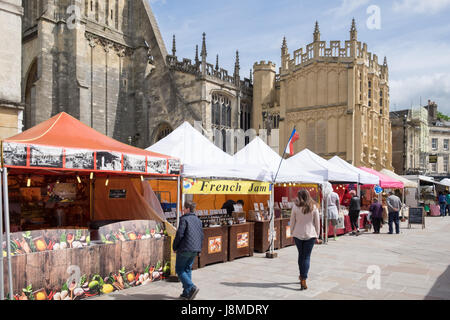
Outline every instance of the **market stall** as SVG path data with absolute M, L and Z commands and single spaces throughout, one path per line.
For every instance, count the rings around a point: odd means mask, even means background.
M 287 160 L 289 164 L 302 168 L 311 173 L 322 176 L 324 181 L 324 185 L 328 182 L 332 184 L 345 183 L 358 183 L 359 177 L 356 173 L 351 170 L 341 167 L 327 161 L 311 151 L 307 149 L 305 149 Z M 326 243 L 329 235 L 329 230 L 328 215 L 322 215 L 322 231 Z M 323 213 L 328 206 L 326 202 L 328 195 L 327 193 L 323 192 L 322 196 L 324 200 L 322 203 L 322 211 Z
M 301 167 L 295 167 L 289 164 L 284 160 L 260 138 L 256 137 L 249 144 L 234 155 L 234 159 L 238 163 L 244 164 L 249 167 L 259 166 L 265 168 L 269 176 L 269 181 L 278 186 L 274 188 L 271 200 L 268 204 L 269 211 L 269 215 L 259 214 L 263 210 L 258 203 L 254 204 L 254 210 L 250 210 L 251 216 L 248 218 L 255 222 L 255 251 L 260 252 L 265 252 L 281 248 L 293 244 L 293 240 L 290 234 L 290 228 L 289 224 L 290 218 L 290 210 L 282 216 L 280 210 L 280 205 L 281 199 L 278 201 L 274 200 L 281 197 L 279 194 L 282 189 L 287 189 L 294 183 L 300 183 L 302 182 L 319 184 L 323 182 L 322 177 L 306 171 Z M 276 207 L 275 202 L 278 202 Z M 273 239 L 270 235 L 273 234 Z
M 433 216 L 440 216 L 440 209 L 438 199 L 439 192 L 446 193 L 449 188 L 448 184 L 444 181 L 442 182 L 434 180 L 434 178 L 426 176 L 420 175 L 406 175 L 402 177 L 418 184 L 418 189 L 412 189 L 410 193 L 406 198 L 406 202 L 409 207 L 423 207 L 426 214 Z
M 234 203 L 233 208 L 230 212 L 225 209 L 198 209 L 197 214 L 202 221 L 204 229 L 204 241 L 201 253 L 199 257 L 199 266 L 202 267 L 211 263 L 224 262 L 226 256 L 228 261 L 232 261 L 237 258 L 247 256 L 252 256 L 254 249 L 254 223 L 247 221 L 247 213 L 244 208 Z M 231 200 L 237 198 L 247 203 L 254 197 L 265 197 L 267 201 L 272 190 L 269 183 L 254 181 L 228 180 L 191 179 L 183 178 L 183 194 L 187 197 L 192 198 L 194 202 L 200 203 L 199 199 L 203 197 L 207 198 L 210 205 L 215 202 L 211 198 L 225 196 L 225 199 Z
M 108 291 L 143 284 L 144 273 L 149 280 L 149 270 L 153 269 L 155 276 L 150 278 L 156 280 L 156 273 L 168 266 L 169 255 L 167 233 L 172 231 L 167 228 L 163 213 L 149 184 L 143 181 L 149 176 L 178 177 L 181 163 L 178 159 L 128 146 L 101 134 L 65 113 L 60 114 L 18 135 L 2 141 L 3 183 L 6 233 L 3 248 L 6 252 L 8 282 L 1 281 L 2 287 L 7 287 L 10 297 L 30 286 L 41 288 L 15 298 L 21 299 L 47 298 L 53 293 L 63 291 L 65 286 L 73 285 L 73 290 L 78 289 L 77 298 Z M 149 165 L 156 160 L 166 162 L 165 170 L 154 172 Z M 123 223 L 127 221 L 131 223 L 118 226 L 116 230 L 103 235 L 101 229 L 116 223 Z M 68 270 L 71 265 L 77 265 L 77 276 L 72 277 Z M 139 256 L 140 250 L 149 250 L 145 256 Z M 121 263 L 120 273 L 115 263 Z M 125 270 L 128 276 L 127 280 L 123 280 Z M 104 278 L 117 273 L 116 277 Z M 94 276 L 103 280 L 93 280 Z M 88 285 L 93 281 L 92 288 Z
M 380 171 L 380 172 L 392 178 L 402 182 L 404 186 L 402 194 L 402 202 L 404 205 L 402 209 L 402 213 L 401 214 L 402 218 L 409 217 L 409 208 L 406 204 L 406 198 L 408 194 L 413 193 L 418 189 L 418 183 L 414 182 L 403 177 L 389 170 L 385 169 L 384 169 Z

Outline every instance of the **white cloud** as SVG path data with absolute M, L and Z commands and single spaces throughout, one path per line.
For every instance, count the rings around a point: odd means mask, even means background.
M 416 108 L 420 103 L 420 99 L 424 106 L 429 99 L 437 103 L 439 111 L 450 115 L 450 74 L 446 73 L 434 73 L 417 76 L 412 76 L 404 79 L 390 80 L 390 92 L 391 110 L 408 108 L 412 105 Z
M 329 10 L 328 9 L 328 13 L 334 15 L 338 17 L 341 17 L 346 16 L 352 13 L 356 10 L 360 8 L 360 7 L 368 4 L 370 0 L 342 0 L 340 6 Z
M 394 1 L 393 8 L 394 12 L 410 12 L 418 14 L 435 14 L 445 9 L 450 6 L 450 0 L 403 0 L 399 1 Z

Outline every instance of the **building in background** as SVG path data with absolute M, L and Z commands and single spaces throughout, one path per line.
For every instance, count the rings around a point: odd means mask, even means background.
M 0 43 L 3 43 L 0 47 L 0 139 L 8 138 L 22 131 L 22 121 L 23 109 L 21 89 L 21 71 L 22 63 L 21 58 L 22 54 L 21 39 L 21 32 L 23 9 L 21 5 L 22 0 L 0 0 L 0 35 Z
M 190 59 L 177 60 L 175 40 L 171 54 L 168 53 L 148 0 L 127 1 L 123 0 L 94 1 L 70 0 L 24 0 L 22 77 L 23 99 L 25 103 L 24 122 L 25 128 L 29 128 L 63 111 L 68 113 L 100 132 L 120 141 L 144 148 L 149 146 L 164 137 L 185 121 L 191 122 L 200 121 L 205 129 L 217 128 L 221 132 L 229 128 L 246 128 L 250 127 L 251 97 L 251 81 L 240 81 L 239 61 L 237 53 L 235 70 L 231 73 L 216 66 L 207 63 L 206 40 L 204 36 L 200 60 L 197 53 L 194 64 Z
M 389 72 L 386 57 L 382 64 L 378 64 L 378 57 L 368 52 L 367 45 L 358 41 L 356 24 L 353 19 L 349 39 L 343 43 L 339 41 L 331 41 L 329 45 L 322 41 L 318 23 L 316 23 L 312 43 L 293 52 L 292 57 L 289 52 L 286 39 L 283 39 L 281 51 L 281 67 L 278 72 L 274 63 L 264 61 L 254 64 L 253 123 L 254 128 L 265 128 L 268 117 L 275 127 L 279 127 L 280 145 L 285 146 L 294 126 L 300 134 L 300 141 L 295 144 L 295 152 L 307 148 L 325 158 L 330 158 L 337 155 L 356 166 L 366 166 L 378 170 L 392 168 L 392 140 L 389 113 Z
M 450 146 L 450 122 L 440 118 L 438 114 L 438 105 L 429 99 L 427 106 L 391 112 L 390 117 L 391 117 L 393 137 L 393 163 L 396 173 L 403 175 L 419 175 L 417 174 L 432 176 L 440 180 L 449 177 L 450 167 L 449 168 Z

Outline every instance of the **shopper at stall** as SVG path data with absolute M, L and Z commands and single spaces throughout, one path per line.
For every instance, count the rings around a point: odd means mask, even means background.
M 339 213 L 340 204 L 339 200 L 339 196 L 336 192 L 332 191 L 329 195 L 327 200 L 328 208 L 328 219 L 333 227 L 334 235 L 334 240 L 337 241 L 337 231 L 336 226 L 338 225 Z
M 203 233 L 202 224 L 199 218 L 195 214 L 195 203 L 187 200 L 183 209 L 184 214 L 180 219 L 179 227 L 176 234 L 173 244 L 173 249 L 176 253 L 176 272 L 183 286 L 183 292 L 179 297 L 184 299 L 193 300 L 197 294 L 199 290 L 192 282 L 192 267 L 196 256 L 201 252 L 204 234 Z
M 305 290 L 308 288 L 306 282 L 310 266 L 310 259 L 314 244 L 318 243 L 318 237 L 320 233 L 320 219 L 317 204 L 312 199 L 308 191 L 304 190 L 300 190 L 292 211 L 290 223 L 293 237 L 298 250 L 298 266 L 299 266 L 301 290 Z
M 447 202 L 445 214 L 447 217 L 447 213 L 450 217 L 450 192 L 448 191 L 446 191 L 446 204 Z
M 389 234 L 393 234 L 393 223 L 395 224 L 396 234 L 400 234 L 399 217 L 399 213 L 402 207 L 402 203 L 399 197 L 397 196 L 391 191 L 386 201 L 388 209 L 389 232 Z
M 440 216 L 445 216 L 445 214 L 447 202 L 446 196 L 441 192 L 439 192 L 438 203 L 439 201 L 440 211 Z
M 369 210 L 371 213 L 371 220 L 374 228 L 374 232 L 375 234 L 379 234 L 382 223 L 383 217 L 383 208 L 381 203 L 379 203 L 377 198 L 374 198 Z
M 234 205 L 239 204 L 243 207 L 244 205 L 244 201 L 242 200 L 238 200 L 236 203 L 235 201 L 230 199 L 231 200 L 226 201 L 223 205 L 221 209 L 226 209 L 228 214 L 232 214 L 234 211 Z
M 358 223 L 360 211 L 360 198 L 356 195 L 356 191 L 351 189 L 350 193 L 352 197 L 351 198 L 349 208 L 349 216 L 351 224 L 352 230 L 352 234 L 355 235 L 359 235 L 360 232 L 359 229 Z

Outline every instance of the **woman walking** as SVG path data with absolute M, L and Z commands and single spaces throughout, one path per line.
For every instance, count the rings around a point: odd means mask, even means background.
M 293 236 L 299 253 L 298 260 L 299 270 L 300 272 L 301 290 L 306 290 L 307 286 L 306 282 L 310 266 L 310 259 L 313 247 L 317 242 L 320 231 L 320 221 L 319 212 L 315 203 L 312 199 L 308 191 L 304 190 L 298 191 L 298 197 L 295 202 L 295 205 L 292 210 L 290 224 Z
M 349 217 L 351 222 L 352 232 L 353 235 L 359 235 L 360 232 L 359 229 L 358 223 L 360 211 L 360 199 L 356 194 L 355 190 L 351 190 L 350 193 L 352 197 L 350 201 L 349 212 Z

